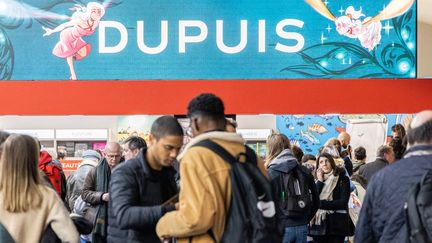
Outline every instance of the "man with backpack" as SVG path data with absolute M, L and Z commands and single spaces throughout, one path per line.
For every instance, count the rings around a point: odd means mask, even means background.
M 265 172 L 262 161 L 249 149 L 245 147 L 245 140 L 238 134 L 225 131 L 226 122 L 224 112 L 224 104 L 220 98 L 212 94 L 201 94 L 193 99 L 188 106 L 188 115 L 191 121 L 190 125 L 193 138 L 178 157 L 180 164 L 180 179 L 179 209 L 165 214 L 159 221 L 156 228 L 156 232 L 161 239 L 177 238 L 177 242 L 190 242 L 194 243 L 201 242 L 278 242 L 276 231 L 266 234 L 276 227 L 275 205 L 273 201 L 269 182 L 264 176 Z M 243 179 L 251 175 L 252 180 L 262 180 L 256 186 L 261 189 L 250 186 L 240 195 L 240 185 L 244 186 Z M 252 214 L 256 216 L 245 229 L 245 217 Z M 246 203 L 240 206 L 242 200 L 252 202 L 253 207 L 248 207 Z M 256 226 L 256 221 L 260 221 L 260 230 Z M 248 213 L 239 214 L 239 208 Z M 252 196 L 258 194 L 258 198 Z M 238 221 L 234 224 L 233 219 Z
M 290 147 L 289 139 L 283 134 L 274 134 L 271 136 L 279 136 L 279 139 L 275 139 L 276 141 L 283 140 L 284 142 L 275 146 L 286 145 L 278 156 L 269 163 L 268 171 L 274 191 L 274 197 L 277 203 L 278 216 L 280 224 L 284 227 L 285 231 L 283 241 L 283 243 L 295 243 L 299 242 L 306 243 L 307 241 L 308 225 L 310 221 L 314 216 L 319 207 L 319 195 L 312 175 L 308 169 L 300 165 L 292 153 Z
M 415 116 L 410 125 L 407 132 L 408 148 L 403 158 L 395 163 L 385 167 L 374 175 L 369 183 L 356 228 L 355 241 L 364 243 L 371 242 L 407 242 L 408 239 L 412 242 L 422 242 L 417 240 L 415 234 L 419 234 L 423 236 L 432 236 L 431 227 L 431 197 L 425 199 L 429 207 L 420 207 L 422 220 L 415 228 L 407 224 L 412 221 L 413 217 L 420 216 L 410 213 L 411 203 L 409 202 L 410 192 L 425 175 L 428 180 L 422 180 L 431 183 L 432 159 L 432 110 L 427 110 L 419 113 Z M 407 218 L 404 206 L 408 200 L 408 216 Z M 417 195 L 417 199 L 425 197 L 423 195 Z M 431 242 L 432 238 L 424 240 L 424 242 Z M 429 171 L 429 178 L 425 174 Z M 429 211 L 429 215 L 424 213 Z

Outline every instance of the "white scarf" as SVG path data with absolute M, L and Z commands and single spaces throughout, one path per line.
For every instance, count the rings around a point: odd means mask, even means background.
M 333 169 L 330 173 L 324 175 L 325 179 L 324 184 L 324 186 L 319 196 L 320 200 L 332 201 L 333 199 L 333 191 L 337 184 L 339 176 L 335 176 L 333 173 Z M 318 209 L 313 219 L 311 220 L 312 224 L 320 225 L 322 221 L 324 221 L 326 217 L 326 215 L 333 212 L 332 210 L 328 210 Z

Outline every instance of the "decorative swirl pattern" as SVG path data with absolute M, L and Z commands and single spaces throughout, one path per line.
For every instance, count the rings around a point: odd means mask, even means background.
M 348 77 L 357 78 L 373 78 L 396 77 L 398 78 L 415 77 L 416 64 L 414 43 L 415 31 L 411 26 L 413 10 L 411 10 L 399 17 L 392 19 L 395 33 L 397 37 L 397 42 L 388 44 L 383 47 L 377 48 L 370 52 L 359 45 L 343 42 L 332 42 L 314 45 L 307 48 L 297 53 L 303 60 L 305 64 L 294 65 L 283 68 L 281 72 L 287 71 L 295 73 L 307 78 L 344 78 Z

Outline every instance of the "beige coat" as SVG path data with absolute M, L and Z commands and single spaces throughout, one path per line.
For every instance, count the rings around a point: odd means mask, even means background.
M 40 240 L 44 231 L 50 223 L 53 230 L 62 241 L 62 242 L 75 243 L 79 242 L 79 235 L 63 203 L 55 191 L 45 186 L 40 185 L 43 187 L 44 195 L 42 202 L 41 207 L 37 209 L 30 210 L 24 213 L 10 213 L 0 206 L 0 221 L 12 237 L 16 243 L 38 243 Z M 0 195 L 0 202 L 4 201 L 3 195 Z
M 225 132 L 208 132 L 200 135 L 190 141 L 183 153 L 179 155 L 181 180 L 180 181 L 179 210 L 165 214 L 159 221 L 156 228 L 157 233 L 159 237 L 176 237 L 179 243 L 184 242 L 188 242 L 190 236 L 194 236 L 191 242 L 212 242 L 211 237 L 207 233 L 210 228 L 219 241 L 224 231 L 225 219 L 231 202 L 231 183 L 229 176 L 230 165 L 223 160 L 216 154 L 206 148 L 191 146 L 203 140 L 210 139 L 222 146 L 234 156 L 245 151 L 244 145 L 245 141 L 238 134 Z M 261 171 L 266 174 L 262 160 L 260 158 L 258 162 Z

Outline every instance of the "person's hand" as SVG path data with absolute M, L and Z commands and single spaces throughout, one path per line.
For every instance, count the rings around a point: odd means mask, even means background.
M 317 173 L 317 179 L 322 182 L 324 181 L 324 174 L 322 170 L 323 169 L 318 168 L 317 171 L 316 175 Z
M 53 33 L 54 33 L 52 29 L 42 26 L 42 29 L 46 32 L 42 35 L 44 36 L 48 36 L 52 34 Z
M 175 206 L 176 210 L 179 210 L 179 202 L 175 203 Z
M 110 201 L 109 200 L 109 193 L 104 193 L 102 196 L 102 200 L 106 202 Z

